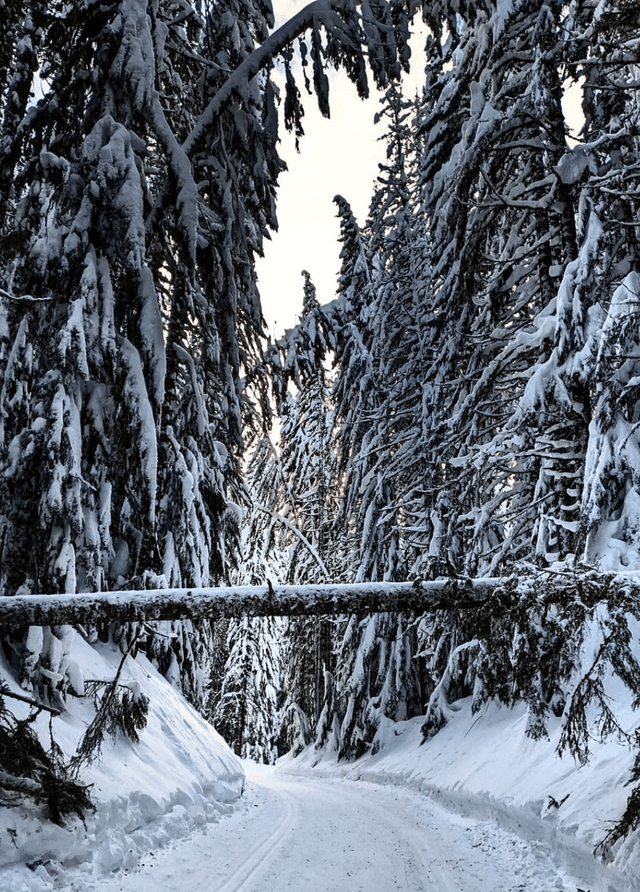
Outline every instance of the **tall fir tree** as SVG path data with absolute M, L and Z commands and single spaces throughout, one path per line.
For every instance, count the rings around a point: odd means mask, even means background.
M 3 378 L 2 443 L 2 586 L 4 591 L 69 591 L 171 584 L 206 585 L 223 578 L 235 549 L 237 521 L 229 495 L 237 486 L 236 456 L 240 442 L 238 377 L 241 367 L 239 343 L 256 344 L 260 331 L 254 279 L 246 281 L 244 302 L 255 308 L 242 319 L 218 304 L 222 295 L 206 275 L 205 258 L 225 244 L 210 223 L 221 214 L 228 227 L 238 208 L 210 198 L 194 182 L 205 178 L 196 149 L 190 157 L 182 144 L 194 127 L 198 110 L 206 100 L 203 20 L 188 4 L 153 5 L 127 0 L 109 7 L 79 4 L 30 4 L 14 45 L 26 45 L 33 30 L 41 44 L 31 52 L 29 89 L 34 71 L 40 71 L 45 96 L 33 106 L 26 91 L 19 109 L 12 108 L 16 91 L 7 91 L 2 159 Z M 168 671 L 176 658 L 182 664 L 176 674 L 185 692 L 198 703 L 203 658 L 206 662 L 208 630 L 177 624 L 149 643 L 150 654 Z M 272 134 L 262 128 L 259 96 L 250 110 L 267 163 L 260 169 L 271 192 L 280 166 Z M 267 34 L 268 19 L 254 17 L 247 29 L 244 56 Z M 246 157 L 237 152 L 232 162 L 241 200 L 247 188 Z M 237 124 L 231 111 L 216 120 L 226 139 L 234 138 Z M 267 224 L 263 217 L 255 221 L 256 242 L 244 252 L 247 264 Z M 14 81 L 25 77 L 16 57 Z
M 420 576 L 507 573 L 522 561 L 544 566 L 581 560 L 630 561 L 637 524 L 634 497 L 637 462 L 635 427 L 635 246 L 628 237 L 634 221 L 637 91 L 622 45 L 629 36 L 629 17 L 614 5 L 595 16 L 591 6 L 523 3 L 439 4 L 430 7 L 427 78 L 419 135 L 422 141 L 422 196 L 426 217 L 427 251 L 418 249 L 404 224 L 408 200 L 384 237 L 377 234 L 378 219 L 361 235 L 343 203 L 343 283 L 352 290 L 337 342 L 336 418 L 348 420 L 342 432 L 343 534 L 350 536 L 351 557 L 381 556 L 374 535 L 395 517 L 397 567 L 408 566 Z M 491 696 L 505 697 L 512 682 L 530 708 L 529 733 L 540 737 L 549 711 L 575 708 L 566 698 L 580 671 L 579 643 L 586 627 L 563 639 L 557 621 L 532 601 L 527 615 L 509 612 L 490 621 L 514 644 L 508 661 L 492 657 L 497 639 L 488 640 L 483 617 L 452 609 L 423 618 L 419 630 L 420 646 L 429 662 L 421 690 L 429 696 L 425 734 L 434 733 L 448 718 L 450 701 L 473 693 L 475 709 Z M 321 736 L 343 755 L 360 754 L 372 739 L 378 702 L 370 671 L 381 651 L 390 648 L 395 632 L 352 617 L 347 630 Z M 582 144 L 570 147 L 562 98 L 569 74 L 584 87 L 586 125 Z M 524 669 L 527 649 L 557 656 Z M 391 205 L 394 183 L 373 198 L 380 209 Z M 410 256 L 409 288 L 396 290 L 402 267 Z M 383 479 L 386 488 L 378 504 L 366 498 Z M 365 579 L 380 571 L 365 560 L 360 566 Z M 339 700 L 352 683 L 347 707 Z M 381 537 L 390 546 L 394 533 Z
M 275 30 L 270 2 L 246 0 L 191 5 L 187 0 L 118 0 L 109 4 L 30 1 L 4 4 L 1 27 L 0 107 L 0 373 L 0 589 L 4 592 L 53 592 L 164 585 L 207 585 L 225 578 L 238 552 L 241 429 L 256 416 L 246 395 L 260 384 L 262 326 L 253 261 L 269 228 L 275 226 L 275 187 L 283 164 L 277 153 L 279 107 L 270 74 L 276 56 L 282 54 L 288 73 L 283 114 L 286 125 L 301 130 L 301 98 L 290 63 L 296 39 L 305 62 L 311 62 L 313 87 L 323 112 L 330 110 L 326 64 L 343 65 L 361 96 L 368 94 L 368 70 L 380 86 L 407 66 L 410 7 L 382 2 L 364 27 L 359 5 L 340 10 L 312 5 Z M 199 701 L 203 667 L 196 664 L 209 648 L 209 629 L 178 624 L 151 640 L 150 653 L 162 665 L 184 662 L 177 672 L 186 694 Z M 5 639 L 28 685 L 38 670 L 38 659 L 21 659 L 22 639 Z
M 345 201 L 338 199 L 342 228 L 342 264 L 340 299 L 345 320 L 336 347 L 338 370 L 335 387 L 336 433 L 343 486 L 335 536 L 347 536 L 351 544 L 349 575 L 352 580 L 398 580 L 406 577 L 403 543 L 403 491 L 407 481 L 401 463 L 394 459 L 415 419 L 408 405 L 412 388 L 420 385 L 405 373 L 415 334 L 415 290 L 425 249 L 417 205 L 417 154 L 412 132 L 414 104 L 404 100 L 398 87 L 389 87 L 380 116 L 387 124 L 387 162 L 381 166 L 363 239 Z M 411 619 L 402 615 L 382 614 L 349 618 L 338 653 L 335 682 L 330 685 L 318 737 L 336 749 L 340 758 L 360 755 L 373 744 L 382 721 L 406 719 L 421 712 L 420 682 L 414 660 L 416 639 L 409 631 Z
M 579 540 L 588 563 L 601 563 L 612 569 L 634 566 L 638 561 L 636 492 L 639 470 L 639 442 L 636 430 L 638 412 L 637 369 L 638 274 L 640 267 L 637 240 L 633 234 L 639 210 L 637 199 L 638 180 L 640 93 L 637 83 L 637 63 L 623 49 L 635 36 L 635 23 L 629 4 L 603 3 L 602 16 L 594 17 L 586 4 L 577 3 L 570 19 L 575 59 L 572 72 L 582 90 L 583 127 L 581 141 L 563 160 L 562 174 L 579 196 L 583 253 L 588 261 L 576 274 L 591 297 L 581 317 L 584 345 L 575 369 L 587 386 L 592 417 L 586 454 Z
M 291 347 L 286 348 L 288 358 L 294 350 L 297 386 L 295 394 L 287 393 L 281 405 L 281 464 L 286 488 L 281 494 L 283 509 L 296 532 L 288 537 L 286 582 L 301 584 L 334 579 L 339 566 L 339 551 L 331 546 L 331 529 L 335 515 L 336 470 L 332 439 L 332 411 L 330 407 L 330 388 L 325 367 L 328 360 L 326 345 L 318 316 L 319 305 L 310 275 L 305 270 L 303 304 L 300 323 Z M 334 620 L 330 617 L 288 618 L 284 638 L 284 658 L 286 669 L 284 679 L 285 698 L 282 713 L 281 746 L 295 755 L 312 741 L 323 703 L 326 673 L 333 672 Z
M 277 757 L 280 646 L 278 623 L 273 617 L 262 618 L 246 617 L 231 621 L 229 625 L 227 645 L 229 653 L 224 670 L 224 678 L 219 696 L 212 715 L 213 724 L 226 741 L 240 757 L 271 765 Z
M 631 295 L 633 278 L 621 283 L 633 264 L 616 188 L 598 189 L 612 165 L 590 147 L 592 122 L 604 125 L 603 154 L 634 151 L 626 128 L 612 111 L 612 102 L 632 129 L 638 94 L 614 86 L 610 74 L 619 69 L 613 44 L 623 35 L 625 16 L 603 7 L 604 26 L 591 7 L 519 3 L 506 11 L 490 4 L 458 17 L 453 38 L 441 47 L 442 69 L 428 81 L 423 175 L 434 257 L 430 290 L 435 301 L 432 328 L 441 359 L 431 375 L 441 407 L 449 397 L 447 416 L 433 403 L 433 449 L 445 473 L 439 490 L 444 510 L 439 519 L 443 565 L 469 574 L 508 572 L 515 561 L 568 566 L 625 552 L 633 533 L 619 549 L 612 538 L 634 515 L 633 509 L 620 527 L 600 523 L 607 515 L 616 519 L 627 488 L 611 513 L 610 494 L 619 476 L 607 457 L 619 436 L 616 451 L 632 480 L 635 446 L 622 417 L 611 410 L 612 394 L 632 368 L 635 341 L 619 312 Z M 582 667 L 580 644 L 589 621 L 563 639 L 557 614 L 531 600 L 525 614 L 512 611 L 492 622 L 512 643 L 507 660 L 499 659 L 481 621 L 464 612 L 437 616 L 423 625 L 426 648 L 432 655 L 433 689 L 424 732 L 433 734 L 447 719 L 450 700 L 473 694 L 476 709 L 490 696 L 529 704 L 529 734 L 544 736 L 547 716 L 552 709 L 569 724 Z M 566 81 L 566 60 L 585 97 L 585 143 L 569 147 L 561 97 Z M 602 47 L 602 27 L 609 36 L 607 51 L 585 51 L 597 32 Z M 447 110 L 456 94 L 467 102 L 457 118 Z M 625 349 L 632 351 L 619 379 L 615 370 Z M 611 180 L 635 176 L 622 162 Z M 525 45 L 528 51 L 508 53 L 505 48 Z M 530 668 L 519 678 L 528 656 Z M 531 664 L 532 651 L 541 656 Z

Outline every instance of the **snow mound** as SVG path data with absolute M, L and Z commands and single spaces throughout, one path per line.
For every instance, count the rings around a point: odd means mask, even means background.
M 630 749 L 616 739 L 592 743 L 590 760 L 585 766 L 578 765 L 569 754 L 560 758 L 556 752 L 560 729 L 549 725 L 549 739 L 533 740 L 525 735 L 527 717 L 524 705 L 511 709 L 489 702 L 477 715 L 471 715 L 471 700 L 460 700 L 450 722 L 435 737 L 423 743 L 421 734 L 422 716 L 399 724 L 385 719 L 377 735 L 377 752 L 353 762 L 337 762 L 335 752 L 317 751 L 312 745 L 296 758 L 285 756 L 277 762 L 280 771 L 301 775 L 318 775 L 402 786 L 429 796 L 447 809 L 480 822 L 490 821 L 533 846 L 544 846 L 571 874 L 581 878 L 591 892 L 640 890 L 640 840 L 637 832 L 607 853 L 606 862 L 593 852 L 623 811 L 630 789 L 628 784 L 634 759 Z M 638 722 L 633 710 L 621 708 L 618 714 L 632 730 Z
M 74 890 L 80 877 L 98 876 L 134 868 L 144 856 L 229 813 L 244 789 L 244 772 L 240 762 L 220 736 L 155 669 L 144 656 L 140 655 L 127 658 L 120 681 L 149 699 L 148 723 L 136 745 L 123 736 L 105 742 L 98 760 L 84 769 L 80 781 L 91 786 L 91 797 L 97 809 L 83 821 L 73 818 L 63 828 L 44 819 L 41 808 L 28 804 L 0 809 L 0 888 L 17 892 L 49 892 L 54 889 Z M 113 679 L 122 654 L 108 645 L 91 646 L 73 632 L 73 656 L 86 679 Z M 72 755 L 94 712 L 91 701 L 68 697 L 68 711 L 53 720 L 53 735 L 67 757 Z M 45 745 L 49 743 L 49 719 L 40 715 L 36 725 Z M 6 666 L 0 666 L 0 672 L 11 686 Z M 20 704 L 11 702 L 14 712 L 21 715 Z

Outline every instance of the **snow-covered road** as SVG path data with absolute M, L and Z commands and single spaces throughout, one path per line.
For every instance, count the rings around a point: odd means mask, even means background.
M 455 814 L 425 796 L 397 787 L 342 780 L 300 778 L 257 767 L 248 777 L 242 805 L 218 823 L 207 825 L 189 839 L 175 841 L 146 860 L 134 871 L 82 882 L 72 889 L 101 892 L 346 892 L 504 892 L 608 891 L 620 892 L 613 876 L 598 876 L 599 865 L 585 858 L 586 876 L 569 876 L 559 862 L 563 860 L 555 846 L 526 839 L 500 828 L 495 822 Z

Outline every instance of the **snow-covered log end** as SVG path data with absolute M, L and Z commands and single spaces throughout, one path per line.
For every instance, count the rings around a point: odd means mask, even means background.
M 135 660 L 127 656 L 120 681 L 136 695 L 143 694 L 149 701 L 148 723 L 136 745 L 119 732 L 115 740 L 106 739 L 97 761 L 81 769 L 80 782 L 90 785 L 90 796 L 97 809 L 85 816 L 84 822 L 74 817 L 59 826 L 44 818 L 44 807 L 23 800 L 18 806 L 0 809 L 0 888 L 36 892 L 67 888 L 67 869 L 72 866 L 87 878 L 135 868 L 140 858 L 220 818 L 231 810 L 245 788 L 243 767 L 219 735 L 150 664 L 145 657 L 138 655 Z M 94 716 L 92 698 L 68 697 L 66 711 L 51 724 L 54 736 L 66 759 L 73 755 L 85 729 Z M 113 678 L 123 655 L 111 645 L 88 645 L 77 633 L 72 633 L 73 659 L 82 669 L 83 681 Z M 36 721 L 38 734 L 45 748 L 50 747 L 49 715 L 41 714 Z M 0 666 L 3 681 L 13 691 L 19 691 L 4 662 Z M 29 707 L 11 699 L 11 706 L 16 715 L 28 714 Z

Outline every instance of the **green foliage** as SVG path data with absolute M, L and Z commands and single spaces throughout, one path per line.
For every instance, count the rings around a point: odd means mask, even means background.
M 72 764 L 76 770 L 83 764 L 91 764 L 99 755 L 106 735 L 115 739 L 118 732 L 122 732 L 136 745 L 139 741 L 139 732 L 146 727 L 148 712 L 148 698 L 140 692 L 136 692 L 126 685 L 120 683 L 120 677 L 129 652 L 123 655 L 113 681 L 92 680 L 85 682 L 85 689 L 89 695 L 94 697 L 96 715 L 86 730 L 78 746 L 77 751 L 72 760 Z
M 33 798 L 35 802 L 44 805 L 47 817 L 55 823 L 62 825 L 68 816 L 75 815 L 82 819 L 87 811 L 93 809 L 88 787 L 80 784 L 73 777 L 73 766 L 65 764 L 51 732 L 51 748 L 47 752 L 34 732 L 33 724 L 40 711 L 35 707 L 25 719 L 17 719 L 7 707 L 0 687 L 0 789 L 4 791 L 0 799 L 3 806 L 19 804 L 25 795 Z
M 483 604 L 465 609 L 452 605 L 445 631 L 436 624 L 429 630 L 433 641 L 438 631 L 440 636 L 433 650 L 432 668 L 434 688 L 423 728 L 425 738 L 439 731 L 449 703 L 458 697 L 472 695 L 472 709 L 475 713 L 491 698 L 509 707 L 524 702 L 528 708 L 527 734 L 535 740 L 548 736 L 548 720 L 554 714 L 562 723 L 557 753 L 567 752 L 581 765 L 589 760 L 591 740 L 615 736 L 633 746 L 635 740 L 622 728 L 615 714 L 606 685 L 612 676 L 620 680 L 631 693 L 634 709 L 640 705 L 640 665 L 635 654 L 630 621 L 640 619 L 640 602 L 637 591 L 612 576 L 589 571 L 533 574 L 530 568 L 523 568 L 523 573 L 513 575 Z
M 88 693 L 94 696 L 96 715 L 84 734 L 73 759 L 73 764 L 79 766 L 83 763 L 91 763 L 99 756 L 105 736 L 115 738 L 120 731 L 136 745 L 139 741 L 139 732 L 146 727 L 148 712 L 148 699 L 142 694 L 134 694 L 128 686 L 119 684 L 117 678 L 112 681 L 89 681 L 84 684 Z

